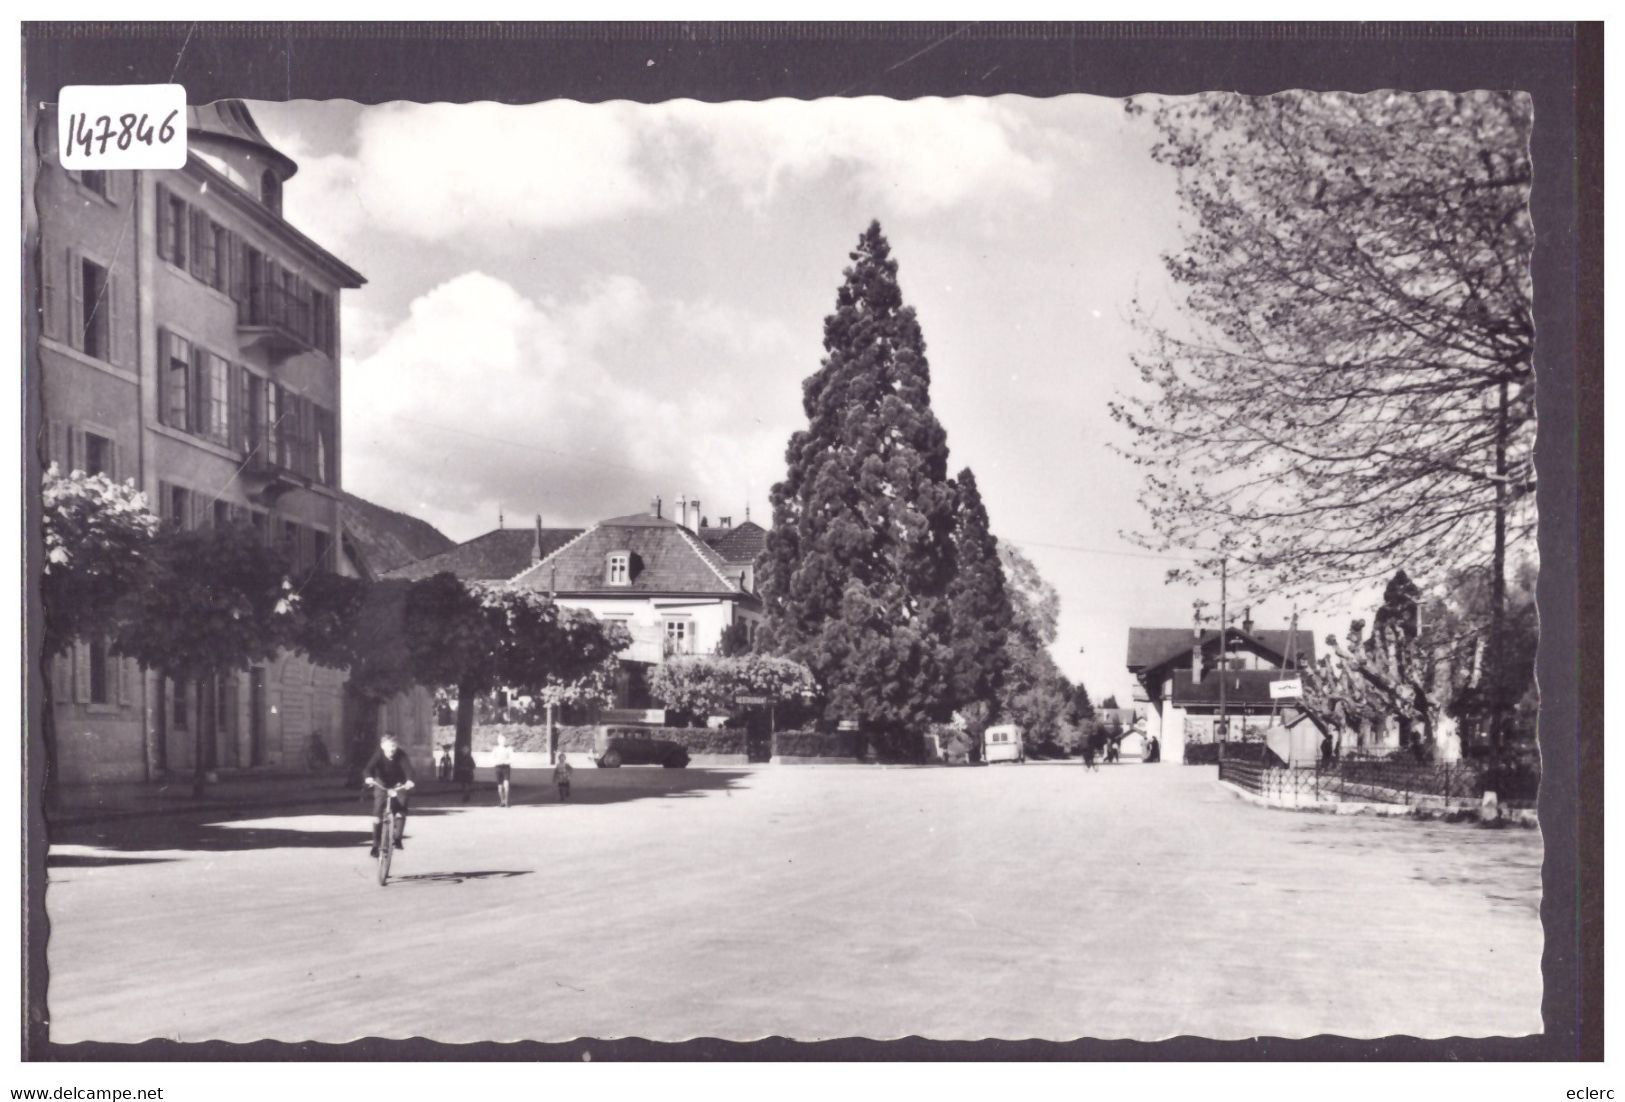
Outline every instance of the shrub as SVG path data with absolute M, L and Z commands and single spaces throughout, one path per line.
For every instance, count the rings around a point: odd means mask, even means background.
M 776 756 L 797 757 L 857 758 L 859 749 L 859 736 L 857 732 L 843 731 L 822 732 L 818 731 L 781 731 L 774 734 L 773 752 Z

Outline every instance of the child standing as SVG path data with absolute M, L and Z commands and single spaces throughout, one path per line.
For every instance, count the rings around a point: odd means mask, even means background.
M 572 768 L 568 762 L 564 753 L 560 751 L 553 775 L 553 779 L 558 788 L 560 801 L 569 800 Z
M 498 733 L 497 742 L 491 753 L 492 762 L 495 766 L 498 793 L 500 806 L 505 808 L 509 806 L 513 751 L 507 740 L 506 735 Z

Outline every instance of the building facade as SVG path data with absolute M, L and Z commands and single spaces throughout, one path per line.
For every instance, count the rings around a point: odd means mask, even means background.
M 56 162 L 54 117 L 42 115 L 34 181 L 40 333 L 38 352 L 46 463 L 134 481 L 164 524 L 190 528 L 235 523 L 250 524 L 284 552 L 295 571 L 363 569 L 343 548 L 339 303 L 341 292 L 362 287 L 364 277 L 282 218 L 281 189 L 297 166 L 268 143 L 241 102 L 188 108 L 189 159 L 175 171 L 67 172 Z M 66 783 L 152 779 L 192 768 L 198 745 L 208 769 L 304 767 L 313 738 L 340 754 L 345 721 L 344 676 L 291 655 L 204 686 L 164 682 L 93 644 L 81 644 L 54 669 L 61 778 Z
M 1158 738 L 1163 761 L 1183 762 L 1186 746 L 1224 739 L 1262 738 L 1267 727 L 1298 718 L 1291 701 L 1272 698 L 1269 685 L 1313 664 L 1315 655 L 1313 632 L 1304 628 L 1293 630 L 1256 629 L 1250 620 L 1221 632 L 1179 628 L 1129 628 L 1127 671 L 1135 678 L 1134 701 L 1144 709 L 1145 736 Z

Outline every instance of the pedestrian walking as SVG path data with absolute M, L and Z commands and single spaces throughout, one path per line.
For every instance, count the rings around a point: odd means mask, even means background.
M 438 779 L 443 782 L 450 780 L 452 775 L 452 750 L 450 744 L 442 744 L 437 750 L 436 758 Z
M 1082 746 L 1082 759 L 1086 770 L 1093 770 L 1096 768 L 1095 761 L 1095 748 L 1092 739 L 1085 739 Z
M 492 760 L 495 767 L 498 794 L 500 806 L 507 808 L 510 804 L 510 791 L 513 754 L 513 748 L 509 745 L 505 734 L 498 733 L 497 742 L 491 753 Z
M 470 748 L 463 746 L 456 747 L 452 778 L 461 785 L 462 802 L 467 803 L 471 797 L 476 765 Z
M 558 756 L 557 763 L 553 772 L 553 780 L 557 786 L 561 802 L 569 799 L 572 769 L 565 755 L 562 751 Z

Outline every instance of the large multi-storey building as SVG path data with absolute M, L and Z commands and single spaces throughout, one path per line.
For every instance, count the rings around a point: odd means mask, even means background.
M 243 104 L 227 101 L 188 110 L 189 158 L 175 171 L 68 172 L 53 153 L 55 119 L 43 115 L 35 179 L 40 377 L 46 461 L 134 481 L 166 524 L 189 527 L 248 522 L 281 548 L 296 570 L 358 571 L 343 537 L 338 308 L 340 292 L 361 287 L 364 277 L 283 219 L 280 194 L 297 165 L 267 142 Z M 291 655 L 206 686 L 175 684 L 144 673 L 97 643 L 83 643 L 55 666 L 60 778 L 66 782 L 145 779 L 192 767 L 197 745 L 209 769 L 304 766 L 313 735 L 337 755 L 345 727 L 343 677 Z

